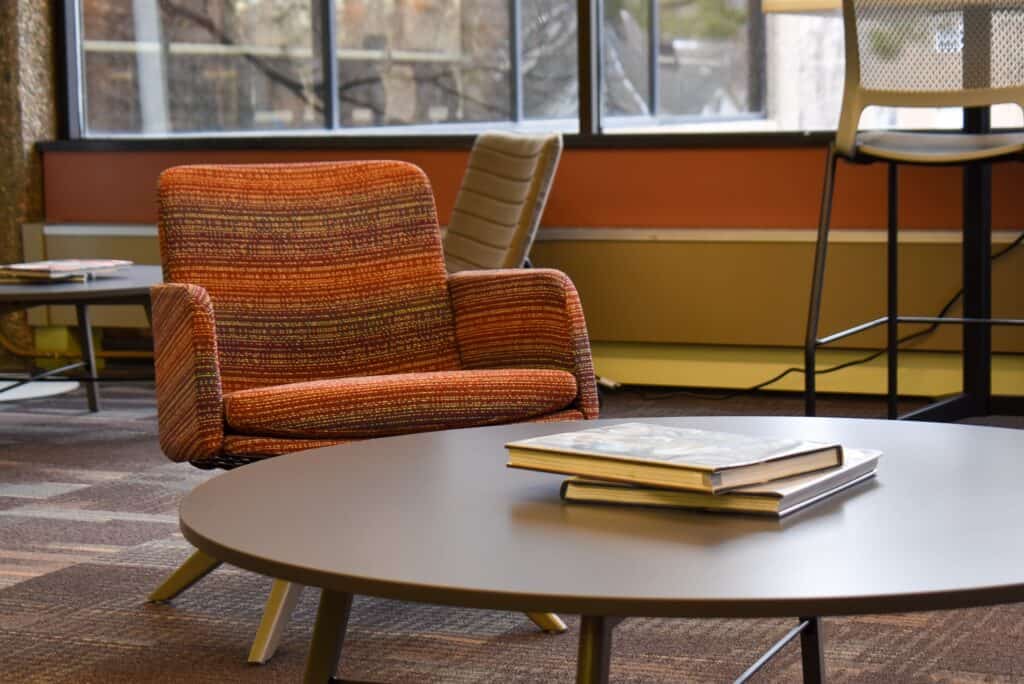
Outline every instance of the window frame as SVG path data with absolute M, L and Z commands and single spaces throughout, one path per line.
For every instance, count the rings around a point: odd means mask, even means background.
M 62 53 L 59 90 L 61 103 L 60 140 L 41 144 L 45 151 L 106 151 L 216 149 L 307 149 L 320 148 L 381 149 L 397 148 L 414 149 L 468 148 L 480 130 L 524 125 L 521 58 L 522 20 L 520 0 L 508 0 L 510 16 L 510 117 L 507 121 L 429 124 L 430 133 L 416 130 L 420 126 L 361 128 L 340 126 L 337 98 L 324 97 L 323 127 L 305 130 L 279 131 L 262 130 L 148 135 L 139 133 L 86 135 L 83 92 L 83 64 L 80 58 L 81 30 L 81 0 L 63 0 L 58 25 Z M 642 132 L 617 132 L 614 127 L 606 129 L 598 95 L 602 89 L 603 0 L 577 0 L 577 52 L 579 81 L 578 132 L 564 134 L 569 148 L 760 147 L 818 147 L 827 144 L 834 135 L 834 131 L 708 132 Z M 765 99 L 764 18 L 760 0 L 748 0 L 748 16 L 748 46 L 751 68 L 749 101 L 759 104 L 759 111 L 763 113 Z M 335 17 L 336 0 L 312 0 L 313 20 L 321 22 L 320 45 L 325 92 L 338 92 L 337 21 L 323 21 L 322 17 Z M 648 0 L 648 101 L 652 115 L 636 119 L 670 122 L 688 120 L 685 116 L 659 116 L 658 49 L 659 40 L 658 0 Z M 758 110 L 737 118 L 757 118 Z M 626 117 L 607 117 L 620 121 Z

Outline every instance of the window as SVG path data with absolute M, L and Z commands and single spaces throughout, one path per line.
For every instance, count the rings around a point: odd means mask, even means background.
M 694 124 L 711 127 L 732 122 L 750 122 L 764 118 L 763 77 L 764 51 L 764 22 L 758 0 L 605 0 L 602 53 L 604 76 L 603 112 L 606 126 L 610 131 L 629 132 L 656 126 L 660 131 L 691 128 Z
M 577 130 L 577 85 L 576 1 L 570 0 L 337 0 L 327 3 L 317 0 L 81 0 L 79 12 L 71 18 L 81 37 L 77 42 L 81 100 L 80 128 L 85 136 L 322 131 L 329 128 L 358 129 L 362 134 L 400 126 L 415 132 L 508 122 L 526 124 L 539 118 L 566 131 Z M 326 63 L 327 45 L 333 45 L 335 60 Z M 323 18 L 323 8 L 333 5 L 333 17 Z
M 248 2 L 224 2 L 217 0 L 85 0 L 82 6 L 80 51 L 84 129 L 88 136 L 125 133 L 162 135 L 173 133 L 319 128 L 323 126 L 322 70 L 313 30 L 313 13 L 310 0 L 267 0 Z
M 573 132 L 579 130 L 581 88 L 578 73 L 578 0 L 68 0 L 67 13 L 72 137 L 277 134 L 318 135 L 333 131 L 362 135 L 381 134 L 471 133 L 491 127 L 542 128 Z M 591 39 L 599 40 L 601 133 L 738 132 L 831 130 L 836 126 L 843 88 L 843 35 L 840 14 L 763 14 L 760 0 L 601 0 L 600 28 Z M 951 128 L 961 126 L 960 110 L 875 109 L 865 112 L 861 127 Z M 993 109 L 994 126 L 1022 126 L 1021 109 L 1007 104 Z M 937 49 L 956 43 L 937 39 Z

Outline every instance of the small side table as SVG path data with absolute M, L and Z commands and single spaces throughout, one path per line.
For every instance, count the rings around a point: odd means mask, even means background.
M 160 266 L 132 266 L 116 274 L 84 282 L 8 283 L 0 284 L 0 311 L 24 309 L 39 305 L 57 304 L 74 305 L 76 309 L 82 357 L 80 361 L 34 375 L 28 378 L 0 378 L 5 379 L 17 379 L 17 383 L 6 389 L 78 368 L 84 368 L 89 410 L 96 413 L 100 407 L 94 347 L 91 335 L 91 326 L 88 307 L 95 304 L 118 305 L 142 305 L 150 315 L 150 287 L 162 282 L 162 275 Z

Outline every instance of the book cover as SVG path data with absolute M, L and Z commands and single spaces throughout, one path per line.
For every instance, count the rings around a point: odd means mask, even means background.
M 610 504 L 697 509 L 718 512 L 735 512 L 783 517 L 873 477 L 876 472 L 881 451 L 849 448 L 844 451 L 843 465 L 812 473 L 785 478 L 763 484 L 742 487 L 720 494 L 646 487 L 610 482 L 571 478 L 562 483 L 561 496 L 565 501 Z
M 674 427 L 653 423 L 630 422 L 515 441 L 505 444 L 509 451 L 509 466 L 627 483 L 715 492 L 835 466 L 842 463 L 841 445 L 806 441 L 797 438 L 783 439 Z

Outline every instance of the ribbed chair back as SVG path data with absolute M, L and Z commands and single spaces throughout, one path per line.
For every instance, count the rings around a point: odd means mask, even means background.
M 372 161 L 304 164 L 183 166 L 164 171 L 159 184 L 159 234 L 165 282 L 199 285 L 208 293 L 214 308 L 219 363 L 224 392 L 320 379 L 459 369 L 458 351 L 432 190 L 422 171 L 408 163 Z
M 836 144 L 840 153 L 850 155 L 853 151 L 859 120 L 864 108 L 874 105 L 900 107 L 976 107 L 1004 103 L 1024 104 L 1024 0 L 843 0 L 846 55 L 846 69 L 844 97 Z
M 487 132 L 480 135 L 475 141 L 444 240 L 445 263 L 449 272 L 478 269 L 515 268 L 522 266 L 528 255 L 542 215 L 562 150 L 561 134 L 524 135 L 499 132 Z

